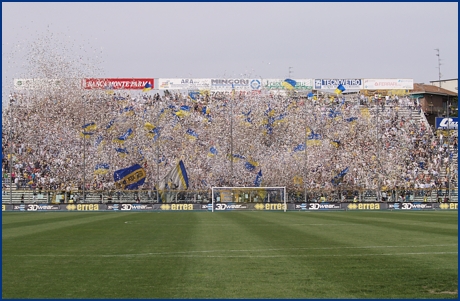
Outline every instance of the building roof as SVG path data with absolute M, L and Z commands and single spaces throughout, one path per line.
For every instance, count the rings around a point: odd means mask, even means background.
M 458 78 L 453 78 L 455 79 L 447 79 L 437 80 L 429 81 L 430 83 L 439 82 L 445 82 L 454 81 L 458 81 Z
M 414 89 L 410 91 L 412 92 L 409 94 L 432 94 L 450 96 L 458 96 L 458 93 L 453 92 L 449 90 L 432 85 L 424 84 L 420 84 L 414 83 Z

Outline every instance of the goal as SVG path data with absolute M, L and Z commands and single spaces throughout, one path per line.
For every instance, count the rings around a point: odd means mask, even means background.
M 212 212 L 216 211 L 241 210 L 261 210 L 264 208 L 263 204 L 266 204 L 266 208 L 273 208 L 283 210 L 286 212 L 287 204 L 287 196 L 285 187 L 212 187 Z M 279 204 L 279 206 L 268 206 L 268 204 Z

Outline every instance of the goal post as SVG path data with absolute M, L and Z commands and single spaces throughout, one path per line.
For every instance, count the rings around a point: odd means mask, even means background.
M 229 210 L 233 209 L 238 210 L 243 210 L 248 209 L 248 210 L 261 208 L 259 204 L 264 204 L 274 203 L 283 204 L 282 207 L 285 213 L 287 209 L 287 198 L 286 187 L 212 187 L 212 213 L 215 210 Z M 247 206 L 243 206 L 240 204 L 247 204 Z

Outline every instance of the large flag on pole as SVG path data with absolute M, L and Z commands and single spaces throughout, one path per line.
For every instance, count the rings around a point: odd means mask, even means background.
M 184 190 L 189 187 L 189 183 L 187 174 L 185 166 L 182 159 L 174 168 L 170 170 L 166 176 L 160 181 L 158 185 L 158 189 L 161 195 L 162 201 L 171 201 L 167 199 L 166 192 L 169 190 Z M 173 195 L 168 195 L 171 197 Z
M 262 182 L 262 173 L 261 168 L 258 173 L 254 182 L 254 186 L 256 187 L 260 187 L 260 186 Z
M 144 184 L 146 176 L 146 171 L 138 164 L 136 164 L 127 168 L 118 170 L 114 172 L 114 179 L 116 187 L 120 189 L 131 190 L 136 189 L 140 186 Z

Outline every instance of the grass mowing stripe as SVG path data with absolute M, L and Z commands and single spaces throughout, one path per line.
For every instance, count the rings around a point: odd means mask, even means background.
M 76 220 L 89 216 L 93 216 L 98 213 L 84 213 L 76 214 L 71 212 L 64 214 L 60 213 L 56 214 L 57 213 L 33 212 L 29 212 L 27 213 L 21 213 L 25 215 L 20 219 L 13 223 L 2 224 L 2 229 L 5 230 L 27 226 L 38 226 L 44 224 L 51 223 L 55 223 L 63 221 L 67 221 Z M 39 216 L 41 217 L 38 219 L 32 217 Z
M 339 242 L 351 244 L 359 244 L 363 241 L 367 240 L 369 243 L 369 238 L 374 238 L 383 241 L 390 241 L 392 240 L 399 241 L 397 233 L 394 233 L 395 230 L 391 228 L 387 230 L 376 232 L 380 235 L 370 235 L 375 232 L 375 227 L 369 226 L 364 227 L 356 233 L 356 231 L 343 231 L 339 228 L 333 232 L 327 230 L 323 231 L 317 229 L 313 231 L 304 228 L 299 231 L 307 232 L 304 235 L 300 233 L 298 237 L 303 240 L 309 240 L 317 234 L 318 239 L 314 239 L 315 242 L 321 241 L 321 244 L 326 244 L 330 241 L 336 244 Z M 348 220 L 355 221 L 354 214 L 344 214 L 340 212 L 336 212 L 332 213 L 328 213 L 318 214 L 317 216 L 337 223 L 336 217 L 338 217 L 342 222 Z M 398 269 L 398 265 L 405 266 L 409 265 L 411 260 L 397 255 L 391 259 L 391 269 Z M 357 274 L 354 279 L 354 281 L 358 280 L 360 282 L 372 286 L 374 283 L 367 278 Z M 348 292 L 347 288 L 355 286 L 347 277 L 340 277 L 345 284 L 342 287 L 344 292 Z M 364 258 L 360 261 L 367 262 L 370 266 L 375 261 L 380 262 L 384 267 L 386 259 L 368 259 Z M 442 276 L 448 280 L 457 278 L 456 269 L 457 265 L 454 261 L 455 273 L 450 274 L 451 277 Z M 260 215 L 256 218 L 264 219 L 271 218 L 267 215 Z M 341 281 L 335 281 L 331 286 L 337 286 Z M 426 266 L 425 268 L 428 274 L 431 266 Z M 293 231 L 298 230 L 287 223 Z M 409 273 L 403 277 L 405 277 L 405 278 L 413 276 Z M 332 258 L 334 254 L 328 253 L 329 257 Z M 285 219 L 285 216 L 280 216 L 279 219 Z M 310 219 L 312 217 L 305 215 L 305 217 Z M 416 291 L 412 291 L 412 294 L 416 294 Z M 320 238 L 324 236 L 329 239 Z M 455 235 L 455 243 L 456 241 L 457 234 Z M 372 216 L 372 212 L 367 216 Z M 363 217 L 360 211 L 359 215 Z M 281 230 L 277 232 L 286 232 Z M 452 285 L 453 285 L 453 282 L 448 282 Z M 453 259 L 456 261 L 457 256 Z M 312 258 L 316 255 L 312 254 Z M 423 273 L 423 269 L 419 272 Z M 353 295 L 356 291 L 352 291 Z M 327 260 L 323 263 L 326 264 Z M 406 297 L 412 296 L 411 294 Z
M 457 249 L 459 245 L 455 244 L 445 244 L 441 245 L 428 245 L 396 246 L 387 246 L 383 245 L 379 246 L 345 247 L 306 248 L 289 248 L 267 249 L 263 249 L 227 250 L 210 250 L 188 251 L 184 252 L 150 253 L 124 254 L 55 254 L 14 254 L 9 256 L 33 256 L 62 257 L 68 256 L 77 257 L 97 257 L 99 256 L 104 257 L 108 257 L 141 256 L 153 256 L 166 255 L 170 256 L 187 254 L 200 253 L 219 253 L 226 252 L 224 253 L 245 252 L 269 252 L 274 251 L 303 250 L 325 250 L 348 249 L 377 249 L 400 248 L 444 248 L 449 247 Z
M 2 239 L 6 239 L 13 238 L 20 236 L 24 236 L 36 234 L 40 232 L 47 231 L 57 230 L 63 228 L 71 227 L 87 223 L 91 223 L 95 221 L 102 220 L 117 218 L 122 216 L 112 213 L 94 213 L 78 215 L 78 213 L 72 216 L 69 216 L 68 213 L 64 213 L 70 218 L 56 222 L 54 218 L 50 220 L 45 220 L 48 222 L 38 225 L 27 225 L 27 221 L 25 221 L 26 226 L 2 229 Z M 26 218 L 28 214 L 24 213 Z M 59 214 L 58 212 L 53 214 Z

